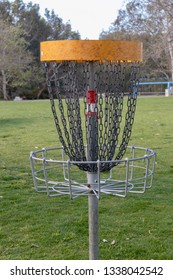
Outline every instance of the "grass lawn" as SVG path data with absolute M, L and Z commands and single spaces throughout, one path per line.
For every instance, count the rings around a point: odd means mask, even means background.
M 45 194 L 37 193 L 32 189 L 33 185 L 29 159 L 30 151 L 45 147 L 55 147 L 60 146 L 53 118 L 48 101 L 33 102 L 28 101 L 18 102 L 6 102 L 0 101 L 0 212 L 0 259 L 5 260 L 20 259 L 53 259 L 57 260 L 64 259 L 88 259 L 88 228 L 87 197 L 81 197 L 71 201 L 68 196 L 50 198 Z M 102 196 L 99 202 L 99 239 L 100 259 L 143 259 L 147 260 L 154 259 L 173 259 L 173 128 L 173 97 L 139 97 L 137 107 L 132 136 L 129 144 L 154 149 L 157 154 L 157 162 L 153 188 L 149 190 L 144 194 L 130 194 L 126 199 L 113 196 Z M 115 239 L 115 245 L 110 244 Z M 103 238 L 109 242 L 104 243 Z

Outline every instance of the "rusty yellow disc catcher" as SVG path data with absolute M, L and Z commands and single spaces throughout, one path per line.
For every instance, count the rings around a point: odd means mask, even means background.
M 58 62 L 65 61 L 76 61 L 80 62 L 85 61 L 97 61 L 128 62 L 142 62 L 142 42 L 119 40 L 58 40 L 56 41 L 49 41 L 41 42 L 40 49 L 40 60 L 42 61 L 49 62 L 54 61 Z

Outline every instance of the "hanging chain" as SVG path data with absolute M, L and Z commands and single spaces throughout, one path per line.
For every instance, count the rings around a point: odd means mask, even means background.
M 77 166 L 84 171 L 97 172 L 97 165 L 87 163 L 88 160 L 112 161 L 111 163 L 101 163 L 100 171 L 104 171 L 109 170 L 118 163 L 116 163 L 111 160 L 120 160 L 124 155 L 130 139 L 134 118 L 136 106 L 138 83 L 139 65 L 135 63 L 129 67 L 130 64 L 105 62 L 106 63 L 94 62 L 92 65 L 92 74 L 91 71 L 91 66 L 90 62 L 79 63 L 73 62 L 64 62 L 60 63 L 53 63 L 45 64 L 46 78 L 52 111 L 60 141 L 64 148 L 65 152 L 71 161 L 86 161 L 86 164 L 78 163 Z M 93 105 L 86 102 L 86 92 L 90 90 L 94 90 L 98 98 L 93 110 Z M 87 153 L 85 148 L 86 144 L 89 147 Z M 119 138 L 122 130 L 122 137 L 121 142 Z M 124 117 L 124 128 L 122 129 L 122 123 Z M 94 88 L 91 88 L 91 79 Z M 85 121 L 85 130 L 83 127 Z M 86 115 L 87 109 L 89 114 Z M 57 101 L 55 104 L 55 98 Z

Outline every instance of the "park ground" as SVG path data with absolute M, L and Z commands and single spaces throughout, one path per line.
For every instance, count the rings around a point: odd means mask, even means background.
M 4 260 L 19 259 L 58 259 L 88 259 L 88 228 L 87 197 L 82 197 L 72 200 L 67 196 L 50 198 L 44 194 L 36 193 L 33 186 L 29 157 L 30 152 L 45 147 L 56 147 L 60 145 L 50 108 L 49 101 L 32 102 L 34 101 L 5 102 L 0 101 L 0 209 L 1 213 L 0 230 L 0 259 Z M 157 152 L 157 161 L 153 187 L 144 194 L 130 194 L 126 199 L 113 196 L 102 196 L 99 202 L 99 237 L 100 259 L 173 259 L 173 178 L 173 161 L 172 157 L 173 145 L 173 97 L 139 97 L 136 112 L 132 136 L 129 144 L 144 147 L 149 147 Z

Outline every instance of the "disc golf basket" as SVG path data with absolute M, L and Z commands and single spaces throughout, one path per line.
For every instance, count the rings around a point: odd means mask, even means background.
M 98 259 L 98 200 L 102 194 L 110 194 L 122 197 L 126 197 L 129 193 L 143 193 L 152 186 L 155 163 L 155 152 L 150 149 L 133 146 L 128 146 L 134 120 L 137 97 L 138 84 L 139 64 L 142 60 L 142 46 L 140 42 L 104 40 L 81 40 L 77 41 L 73 40 L 67 41 L 49 41 L 41 43 L 41 60 L 44 64 L 51 106 L 59 139 L 62 147 L 46 148 L 32 152 L 30 156 L 34 185 L 37 192 L 45 192 L 50 196 L 56 196 L 68 194 L 72 199 L 81 196 L 88 196 L 89 236 L 89 259 Z

